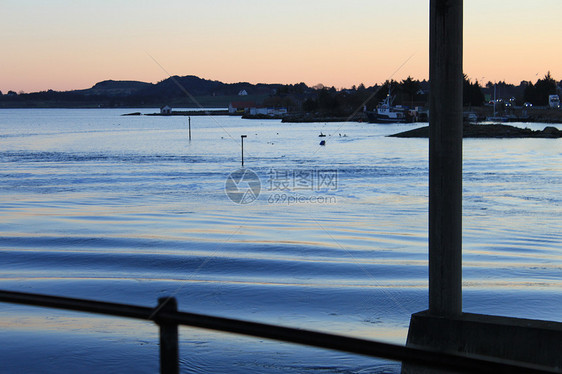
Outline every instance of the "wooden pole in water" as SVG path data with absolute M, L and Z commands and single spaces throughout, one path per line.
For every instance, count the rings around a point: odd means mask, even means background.
M 434 315 L 443 316 L 459 316 L 462 312 L 462 147 L 463 121 L 462 117 L 463 71 L 462 65 L 463 51 L 463 0 L 430 0 L 430 96 L 429 101 L 430 119 L 429 152 L 429 312 Z
M 189 139 L 191 142 L 191 120 L 190 116 L 188 116 L 188 120 L 189 134 Z

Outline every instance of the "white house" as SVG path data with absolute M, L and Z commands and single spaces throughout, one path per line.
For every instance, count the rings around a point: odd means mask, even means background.
M 246 96 L 248 95 L 247 91 L 243 89 L 244 90 L 239 91 L 238 96 Z

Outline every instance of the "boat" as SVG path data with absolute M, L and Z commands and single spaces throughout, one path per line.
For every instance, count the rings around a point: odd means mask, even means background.
M 370 123 L 399 123 L 414 122 L 414 116 L 409 112 L 407 108 L 400 106 L 393 106 L 392 104 L 394 97 L 389 93 L 383 101 L 372 111 L 365 111 L 367 118 Z

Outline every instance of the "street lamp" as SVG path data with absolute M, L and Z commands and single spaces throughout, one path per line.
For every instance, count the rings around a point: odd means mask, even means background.
M 241 162 L 242 168 L 244 165 L 244 138 L 248 137 L 246 136 L 248 135 L 241 135 Z

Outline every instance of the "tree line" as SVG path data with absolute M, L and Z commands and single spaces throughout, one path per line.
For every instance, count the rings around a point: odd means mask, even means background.
M 524 95 L 525 101 L 533 104 L 534 105 L 544 106 L 548 105 L 548 96 L 558 94 L 558 85 L 551 75 L 549 71 L 543 79 L 538 79 L 534 85 L 530 81 L 525 83 Z
M 125 94 L 106 94 L 102 91 L 92 92 L 96 87 L 120 84 L 112 81 L 98 83 L 92 89 L 61 92 L 51 90 L 31 93 L 27 93 L 10 91 L 3 95 L 0 91 L 0 105 L 5 106 L 15 105 L 28 106 L 87 106 L 95 103 L 110 107 L 161 106 L 175 99 L 185 99 L 185 92 L 177 87 L 178 82 L 196 96 L 225 96 L 225 100 L 232 100 L 231 96 L 243 88 L 250 94 L 261 96 L 265 106 L 286 107 L 292 111 L 319 112 L 337 115 L 348 115 L 363 109 L 372 110 L 389 95 L 393 98 L 393 105 L 400 105 L 410 107 L 426 107 L 430 86 L 427 80 L 420 81 L 410 77 L 400 81 L 389 80 L 380 85 L 367 87 L 363 84 L 346 89 L 338 89 L 320 84 L 311 87 L 302 82 L 297 84 L 252 84 L 248 83 L 226 84 L 216 81 L 211 81 L 192 76 L 164 80 L 156 84 L 143 84 L 145 88 Z M 517 86 L 500 81 L 496 83 L 488 82 L 483 88 L 477 80 L 473 81 L 465 74 L 463 87 L 464 105 L 476 107 L 494 99 L 494 90 L 498 98 L 513 99 L 520 105 L 527 102 L 537 106 L 547 106 L 548 96 L 558 92 L 558 85 L 549 72 L 545 76 L 535 82 L 523 81 Z
M 322 112 L 337 115 L 348 115 L 359 109 L 372 110 L 390 95 L 393 105 L 401 105 L 407 107 L 422 107 L 427 105 L 430 85 L 427 80 L 419 81 L 409 76 L 401 81 L 390 80 L 381 85 L 366 87 L 362 84 L 348 89 L 337 90 L 333 87 L 316 87 L 316 92 L 305 99 L 302 105 L 302 110 L 308 112 Z M 463 89 L 465 106 L 480 106 L 486 101 L 478 81 L 473 82 L 465 75 Z

